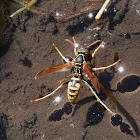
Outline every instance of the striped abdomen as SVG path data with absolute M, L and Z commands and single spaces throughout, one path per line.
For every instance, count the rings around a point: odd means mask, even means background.
M 68 88 L 67 91 L 68 99 L 70 103 L 74 104 L 77 98 L 79 92 L 80 86 L 80 80 L 82 80 L 78 77 L 74 76 L 74 78 L 73 76 L 68 84 Z

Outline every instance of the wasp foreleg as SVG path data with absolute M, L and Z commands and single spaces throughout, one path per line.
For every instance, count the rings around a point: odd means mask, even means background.
M 53 44 L 53 45 L 59 54 L 65 62 L 69 62 L 69 60 L 63 55 L 62 54 L 58 48 L 57 48 L 55 44 Z

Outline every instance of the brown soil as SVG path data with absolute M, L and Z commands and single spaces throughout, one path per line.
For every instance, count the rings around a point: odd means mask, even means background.
M 140 42 L 140 4 L 139 0 L 117 0 L 111 4 L 107 11 L 103 16 L 101 20 L 97 21 L 88 18 L 86 13 L 81 16 L 64 23 L 58 23 L 53 17 L 56 12 L 63 11 L 66 13 L 77 12 L 82 8 L 95 2 L 86 2 L 79 0 L 49 0 L 45 1 L 40 1 L 34 6 L 45 9 L 46 14 L 42 15 L 37 15 L 27 11 L 25 11 L 14 17 L 11 21 L 8 37 L 5 47 L 0 53 L 0 122 L 0 139 L 3 140 L 56 140 L 90 140 L 94 139 L 99 140 L 126 140 L 139 139 L 140 113 L 140 87 L 140 67 L 139 63 L 140 57 L 140 50 L 139 46 Z M 72 40 L 73 35 L 80 45 L 84 47 L 99 39 L 106 43 L 105 48 L 99 50 L 94 61 L 94 65 L 97 67 L 108 65 L 119 59 L 122 61 L 113 69 L 109 69 L 103 72 L 98 72 L 97 76 L 100 82 L 109 90 L 113 93 L 118 102 L 118 111 L 114 110 L 111 102 L 101 92 L 100 98 L 113 110 L 122 117 L 123 121 L 120 125 L 115 127 L 111 123 L 111 115 L 103 111 L 102 107 L 94 102 L 95 100 L 90 90 L 83 84 L 80 91 L 83 95 L 77 105 L 71 105 L 68 101 L 66 93 L 68 87 L 66 86 L 56 93 L 56 96 L 52 97 L 49 101 L 44 100 L 39 102 L 32 103 L 29 101 L 36 98 L 41 95 L 45 95 L 55 89 L 55 83 L 70 74 L 70 71 L 62 72 L 58 72 L 42 78 L 35 80 L 34 77 L 37 72 L 46 67 L 58 65 L 63 63 L 61 58 L 51 44 L 55 43 L 62 53 L 66 56 L 74 58 L 73 46 L 64 40 L 67 39 Z M 62 101 L 58 104 L 53 101 L 58 94 L 62 97 Z M 124 66 L 124 72 L 120 73 L 116 69 L 120 66 Z M 19 4 L 14 4 L 14 11 L 19 8 Z

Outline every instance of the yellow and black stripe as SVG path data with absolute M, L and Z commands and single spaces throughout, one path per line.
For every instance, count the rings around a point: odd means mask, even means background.
M 69 102 L 73 104 L 76 103 L 76 99 L 77 99 L 80 88 L 80 83 L 82 76 L 83 68 L 83 64 L 85 60 L 85 56 L 84 54 L 80 54 L 76 57 L 75 61 L 74 76 L 73 76 L 68 84 L 68 86 L 67 93 Z
M 68 98 L 70 103 L 75 103 L 77 97 L 79 92 L 80 86 L 80 78 L 75 76 L 74 77 L 73 76 L 68 84 L 68 87 L 67 92 Z

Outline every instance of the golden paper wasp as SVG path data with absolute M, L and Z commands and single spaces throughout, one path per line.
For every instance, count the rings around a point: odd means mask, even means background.
M 74 66 L 74 73 L 70 75 L 61 81 L 59 82 L 59 86 L 52 92 L 44 97 L 33 100 L 31 100 L 31 102 L 35 102 L 49 97 L 53 95 L 61 88 L 62 88 L 65 83 L 69 82 L 68 85 L 67 93 L 68 99 L 70 103 L 75 104 L 79 93 L 80 85 L 81 81 L 83 81 L 90 89 L 92 93 L 93 93 L 97 100 L 109 113 L 114 114 L 116 114 L 110 110 L 101 100 L 96 93 L 97 92 L 98 94 L 100 91 L 101 90 L 111 99 L 117 109 L 117 103 L 112 93 L 108 90 L 99 82 L 97 78 L 94 74 L 93 72 L 96 71 L 100 70 L 104 70 L 113 66 L 117 64 L 120 60 L 119 60 L 114 63 L 110 65 L 105 67 L 93 68 L 90 69 L 88 63 L 87 65 L 88 60 L 94 57 L 96 53 L 99 49 L 104 43 L 103 41 L 95 50 L 92 54 L 90 54 L 88 48 L 92 46 L 98 42 L 100 42 L 100 40 L 98 40 L 94 42 L 88 46 L 84 48 L 78 46 L 76 42 L 74 36 L 73 38 L 73 42 L 67 39 L 66 40 L 74 46 L 74 51 L 76 58 L 71 61 L 70 61 L 63 55 L 62 54 L 56 46 L 54 43 L 53 45 L 59 54 L 63 59 L 66 63 L 60 65 L 49 67 L 46 68 L 40 71 L 35 75 L 35 79 L 48 75 L 71 66 Z M 83 77 L 84 76 L 83 72 L 85 72 L 93 85 L 96 92 L 93 90 L 93 89 Z

